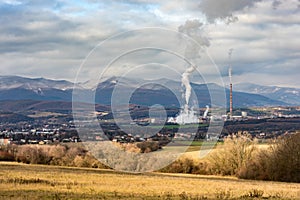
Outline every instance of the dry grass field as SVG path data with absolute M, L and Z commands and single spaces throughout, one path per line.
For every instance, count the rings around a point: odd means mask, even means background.
M 300 199 L 300 184 L 292 183 L 270 182 L 242 180 L 230 177 L 172 174 L 153 173 L 139 174 L 131 174 L 115 172 L 111 170 L 92 169 L 37 165 L 29 165 L 16 163 L 0 162 L 0 199 L 10 200 L 11 199 L 79 199 Z

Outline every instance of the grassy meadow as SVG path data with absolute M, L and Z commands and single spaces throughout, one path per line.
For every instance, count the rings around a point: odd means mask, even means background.
M 246 180 L 242 180 L 232 177 L 177 174 L 149 173 L 141 174 L 131 174 L 116 172 L 109 170 L 85 168 L 62 167 L 56 166 L 24 164 L 9 162 L 0 162 L 0 199 L 64 199 L 300 199 L 300 184 L 294 183 L 273 182 Z

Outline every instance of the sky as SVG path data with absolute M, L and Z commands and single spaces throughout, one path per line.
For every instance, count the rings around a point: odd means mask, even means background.
M 229 82 L 227 76 L 229 62 L 233 67 L 233 83 L 247 82 L 265 85 L 273 85 L 300 88 L 300 0 L 176 0 L 170 1 L 148 0 L 75 0 L 71 1 L 63 0 L 0 0 L 0 69 L 1 75 L 14 75 L 30 77 L 41 77 L 53 79 L 63 79 L 74 81 L 79 73 L 80 81 L 85 81 L 96 77 L 105 71 L 107 76 L 113 75 L 128 74 L 145 78 L 162 77 L 172 78 L 173 73 L 180 74 L 186 70 L 186 64 L 182 58 L 175 58 L 170 52 L 179 50 L 185 58 L 192 60 L 203 59 L 200 63 L 201 72 L 205 77 L 213 76 L 212 64 L 216 66 L 225 83 Z M 197 48 L 177 35 L 176 31 L 189 37 L 202 47 Z M 141 49 L 132 53 L 131 50 L 143 46 L 147 47 L 152 45 L 156 47 L 162 47 L 171 51 L 164 51 L 149 49 Z M 205 53 L 195 59 L 194 53 L 203 48 Z M 108 62 L 119 56 L 123 54 L 106 71 Z M 133 66 L 144 65 L 133 73 Z M 228 49 L 233 49 L 232 55 L 229 60 Z M 191 79 L 197 82 L 197 74 Z M 212 59 L 209 65 L 207 58 Z M 167 71 L 175 69 L 172 73 Z

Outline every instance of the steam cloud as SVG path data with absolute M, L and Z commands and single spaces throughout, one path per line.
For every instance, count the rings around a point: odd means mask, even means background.
M 187 20 L 186 23 L 178 28 L 178 31 L 187 35 L 194 40 L 190 41 L 187 45 L 185 52 L 185 58 L 191 62 L 196 59 L 200 58 L 199 52 L 201 51 L 201 47 L 208 47 L 210 44 L 209 40 L 205 37 L 203 36 L 202 31 L 203 23 L 201 23 L 197 20 Z M 189 110 L 188 109 L 189 100 L 191 95 L 191 91 L 190 78 L 191 74 L 196 70 L 197 66 L 192 63 L 186 70 L 183 74 L 182 77 L 182 84 L 185 88 L 185 111 Z
M 245 9 L 247 7 L 252 7 L 257 2 L 259 2 L 263 0 L 202 0 L 199 6 L 200 10 L 206 15 L 208 23 L 213 23 L 217 19 L 224 20 L 227 24 L 232 22 L 237 21 L 237 18 L 233 16 L 233 12 Z M 178 31 L 187 35 L 194 40 L 187 45 L 185 52 L 185 58 L 192 62 L 195 59 L 200 58 L 199 52 L 201 49 L 201 47 L 206 47 L 210 46 L 209 40 L 205 37 L 204 37 L 202 33 L 203 23 L 199 22 L 199 20 L 187 20 L 184 25 L 181 25 L 178 29 Z M 191 91 L 190 78 L 191 74 L 196 70 L 197 66 L 193 64 L 185 70 L 182 76 L 182 84 L 185 88 L 185 109 L 187 112 L 188 108 L 189 100 L 191 95 Z M 196 46 L 194 42 L 199 43 Z M 230 54 L 231 57 L 232 50 Z M 275 0 L 273 1 L 279 1 Z
M 188 43 L 185 52 L 185 57 L 188 61 L 192 63 L 185 71 L 182 75 L 182 84 L 185 88 L 185 105 L 183 110 L 177 118 L 181 123 L 185 123 L 185 117 L 187 121 L 192 121 L 187 118 L 194 118 L 190 115 L 189 108 L 189 102 L 191 94 L 190 75 L 196 70 L 197 66 L 192 62 L 196 59 L 200 58 L 199 51 L 204 47 L 209 47 L 210 45 L 208 38 L 204 37 L 202 31 L 204 24 L 197 20 L 187 20 L 184 25 L 179 26 L 178 31 L 185 34 L 194 40 Z M 265 0 L 202 0 L 199 5 L 200 11 L 206 15 L 207 23 L 214 23 L 218 19 L 228 24 L 236 21 L 239 19 L 233 13 L 244 10 L 246 8 L 252 8 L 255 4 Z M 279 0 L 270 0 L 274 9 L 276 9 L 282 2 Z M 233 49 L 229 49 L 229 58 L 230 60 L 233 50 Z M 197 46 L 195 42 L 199 44 Z

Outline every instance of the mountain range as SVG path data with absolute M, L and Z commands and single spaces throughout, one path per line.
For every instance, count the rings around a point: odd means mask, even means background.
M 234 86 L 235 90 L 238 91 L 245 92 L 245 91 L 249 93 L 262 95 L 271 99 L 275 99 L 292 105 L 299 105 L 300 99 L 300 89 L 298 88 L 281 87 L 273 86 L 263 86 L 255 84 L 249 83 L 241 83 Z
M 150 106 L 156 104 L 172 107 L 178 107 L 183 100 L 182 94 L 183 90 L 181 82 L 167 79 L 162 79 L 147 81 L 115 77 L 111 77 L 98 83 L 95 87 L 87 88 L 85 83 L 81 83 L 76 85 L 83 93 L 87 95 L 95 93 L 95 102 L 99 104 L 109 105 L 111 102 L 111 97 L 115 88 L 120 88 L 118 96 L 119 102 L 122 105 L 122 95 L 126 95 L 131 91 L 130 103 L 134 104 Z M 29 78 L 17 76 L 0 76 L 0 100 L 26 100 L 71 102 L 74 83 L 64 80 L 53 80 L 41 78 Z M 233 100 L 234 107 L 272 106 L 287 106 L 300 105 L 300 88 L 291 88 L 263 86 L 247 83 L 234 85 Z M 228 106 L 229 90 L 214 83 L 202 84 L 190 83 L 194 91 L 191 98 L 197 97 L 199 106 L 204 107 L 211 104 L 210 93 L 217 97 L 222 94 L 222 90 L 226 92 L 227 102 Z

